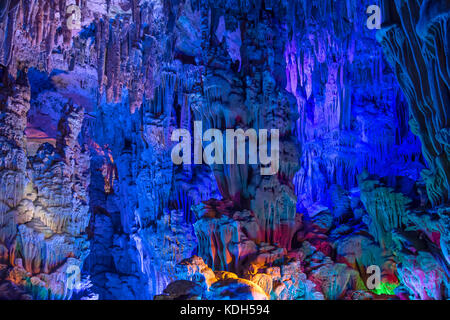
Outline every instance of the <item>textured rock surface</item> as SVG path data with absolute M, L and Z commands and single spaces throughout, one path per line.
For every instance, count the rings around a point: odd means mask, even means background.
M 2 206 L 6 209 L 2 216 L 1 240 L 4 253 L 2 257 L 3 262 L 9 262 L 11 268 L 6 278 L 29 289 L 34 298 L 43 299 L 70 299 L 75 288 L 71 281 L 74 272 L 76 277 L 80 277 L 83 262 L 89 251 L 89 243 L 83 234 L 89 222 L 89 204 L 88 188 L 90 175 L 89 166 L 89 156 L 84 147 L 80 146 L 77 140 L 83 120 L 84 112 L 82 108 L 66 105 L 63 110 L 63 116 L 59 123 L 56 148 L 46 143 L 37 150 L 37 154 L 29 159 L 30 166 L 27 166 L 27 154 L 24 131 L 27 123 L 26 114 L 30 107 L 30 87 L 24 70 L 20 71 L 15 82 L 3 69 L 5 82 L 2 88 L 7 101 L 2 101 L 2 108 L 5 122 L 2 126 L 2 149 L 10 148 L 7 156 L 3 157 L 2 161 L 10 159 L 3 167 L 2 174 L 5 180 L 1 183 L 4 188 Z
M 449 127 L 448 23 L 450 8 L 446 0 L 382 1 L 382 29 L 377 31 L 366 28 L 368 0 L 331 1 L 241 0 L 92 0 L 10 0 L 0 3 L 0 299 L 18 299 L 448 299 L 450 286 Z M 203 125 L 200 134 L 209 129 L 279 129 L 279 159 L 277 174 L 263 175 L 268 165 L 248 163 L 252 154 L 245 156 L 246 164 L 206 164 L 192 155 L 192 164 L 175 165 L 171 159 L 173 130 L 182 128 L 194 135 L 198 121 Z M 372 266 L 380 267 L 379 287 L 369 287 Z M 199 151 L 210 146 L 204 140 Z M 260 146 L 247 152 L 259 153 Z
M 390 5 L 386 2 L 384 6 L 384 13 L 387 18 L 386 25 L 378 34 L 378 38 L 384 49 L 389 62 L 393 66 L 398 80 L 409 103 L 411 115 L 410 123 L 411 131 L 421 139 L 423 155 L 430 167 L 422 171 L 422 177 L 426 181 L 428 197 L 433 204 L 448 203 L 450 192 L 449 147 L 448 132 L 449 128 L 448 117 L 448 104 L 450 100 L 450 93 L 448 59 L 449 54 L 448 39 L 448 21 L 450 13 L 450 4 L 445 0 L 434 1 L 426 0 L 419 3 L 400 2 Z M 405 19 L 406 15 L 413 18 Z M 414 56 L 415 64 L 411 61 Z

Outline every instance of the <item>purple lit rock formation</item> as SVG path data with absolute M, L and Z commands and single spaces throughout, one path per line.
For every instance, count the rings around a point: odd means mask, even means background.
M 79 0 L 7 0 L 0 3 L 0 299 L 276 299 L 283 300 L 338 299 L 446 299 L 450 298 L 449 115 L 449 4 L 446 0 L 380 1 L 383 27 L 379 31 L 366 28 L 367 10 L 372 1 L 210 0 Z M 174 164 L 171 159 L 173 130 L 184 129 L 193 134 L 196 120 L 202 123 L 202 133 L 209 129 L 279 129 L 279 169 L 275 175 L 261 175 L 262 164 L 242 164 Z M 380 268 L 380 285 L 371 288 L 373 266 Z M 73 20 L 80 12 L 79 26 Z

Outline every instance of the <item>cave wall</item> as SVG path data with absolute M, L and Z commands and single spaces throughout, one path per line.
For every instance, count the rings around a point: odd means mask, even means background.
M 0 297 L 40 299 L 168 299 L 192 297 L 202 299 L 444 299 L 449 296 L 448 117 L 448 1 L 379 1 L 383 23 L 380 31 L 366 28 L 368 1 L 206 0 L 108 0 L 7 0 L 0 5 L 0 119 L 1 124 L 0 203 Z M 193 134 L 199 121 L 204 132 L 208 129 L 279 129 L 279 171 L 272 175 L 262 175 L 262 164 L 211 164 L 199 163 L 175 165 L 171 159 L 173 131 L 182 128 Z M 381 284 L 375 289 L 368 288 L 369 267 L 375 265 L 382 269 Z

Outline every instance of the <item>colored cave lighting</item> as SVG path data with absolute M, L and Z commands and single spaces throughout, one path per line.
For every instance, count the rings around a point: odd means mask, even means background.
M 86 0 L 10 0 L 0 2 L 0 300 L 386 300 L 448 300 L 450 296 L 450 117 L 449 32 L 450 0 L 393 1 L 389 0 Z
M 395 295 L 395 289 L 400 285 L 395 283 L 381 282 L 380 285 L 380 287 L 373 290 L 372 290 L 375 294 L 380 295 Z

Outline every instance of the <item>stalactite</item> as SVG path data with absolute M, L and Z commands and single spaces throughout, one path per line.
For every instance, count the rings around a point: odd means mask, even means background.
M 383 28 L 378 33 L 366 26 L 368 0 L 325 1 L 228 1 L 191 0 L 181 1 L 145 0 L 120 1 L 7 0 L 0 7 L 0 298 L 66 299 L 93 298 L 90 287 L 102 299 L 447 299 L 449 286 L 448 183 L 449 132 L 448 127 L 448 5 L 446 1 L 383 2 Z M 263 177 L 261 164 L 172 164 L 172 132 L 179 127 L 193 133 L 195 121 L 201 121 L 203 129 L 249 129 L 279 131 L 277 174 Z M 369 265 L 382 268 L 380 289 L 367 287 Z M 79 6 L 82 25 L 71 27 L 69 5 Z M 91 277 L 70 285 L 70 278 L 78 270 Z
M 436 138 L 436 134 L 443 128 L 448 127 L 448 117 L 446 113 L 450 99 L 448 81 L 448 63 L 440 57 L 449 57 L 448 45 L 440 45 L 447 41 L 445 35 L 450 9 L 447 1 L 421 1 L 413 4 L 407 3 L 397 3 L 393 7 L 388 7 L 386 14 L 390 17 L 397 16 L 399 21 L 391 20 L 389 25 L 378 32 L 378 38 L 390 63 L 394 68 L 399 82 L 408 101 L 412 117 L 410 123 L 413 133 L 419 136 L 422 143 L 424 156 L 430 168 L 422 170 L 422 176 L 427 182 L 428 195 L 433 204 L 439 204 L 448 201 L 449 193 L 449 160 L 446 154 L 442 152 L 444 147 Z

